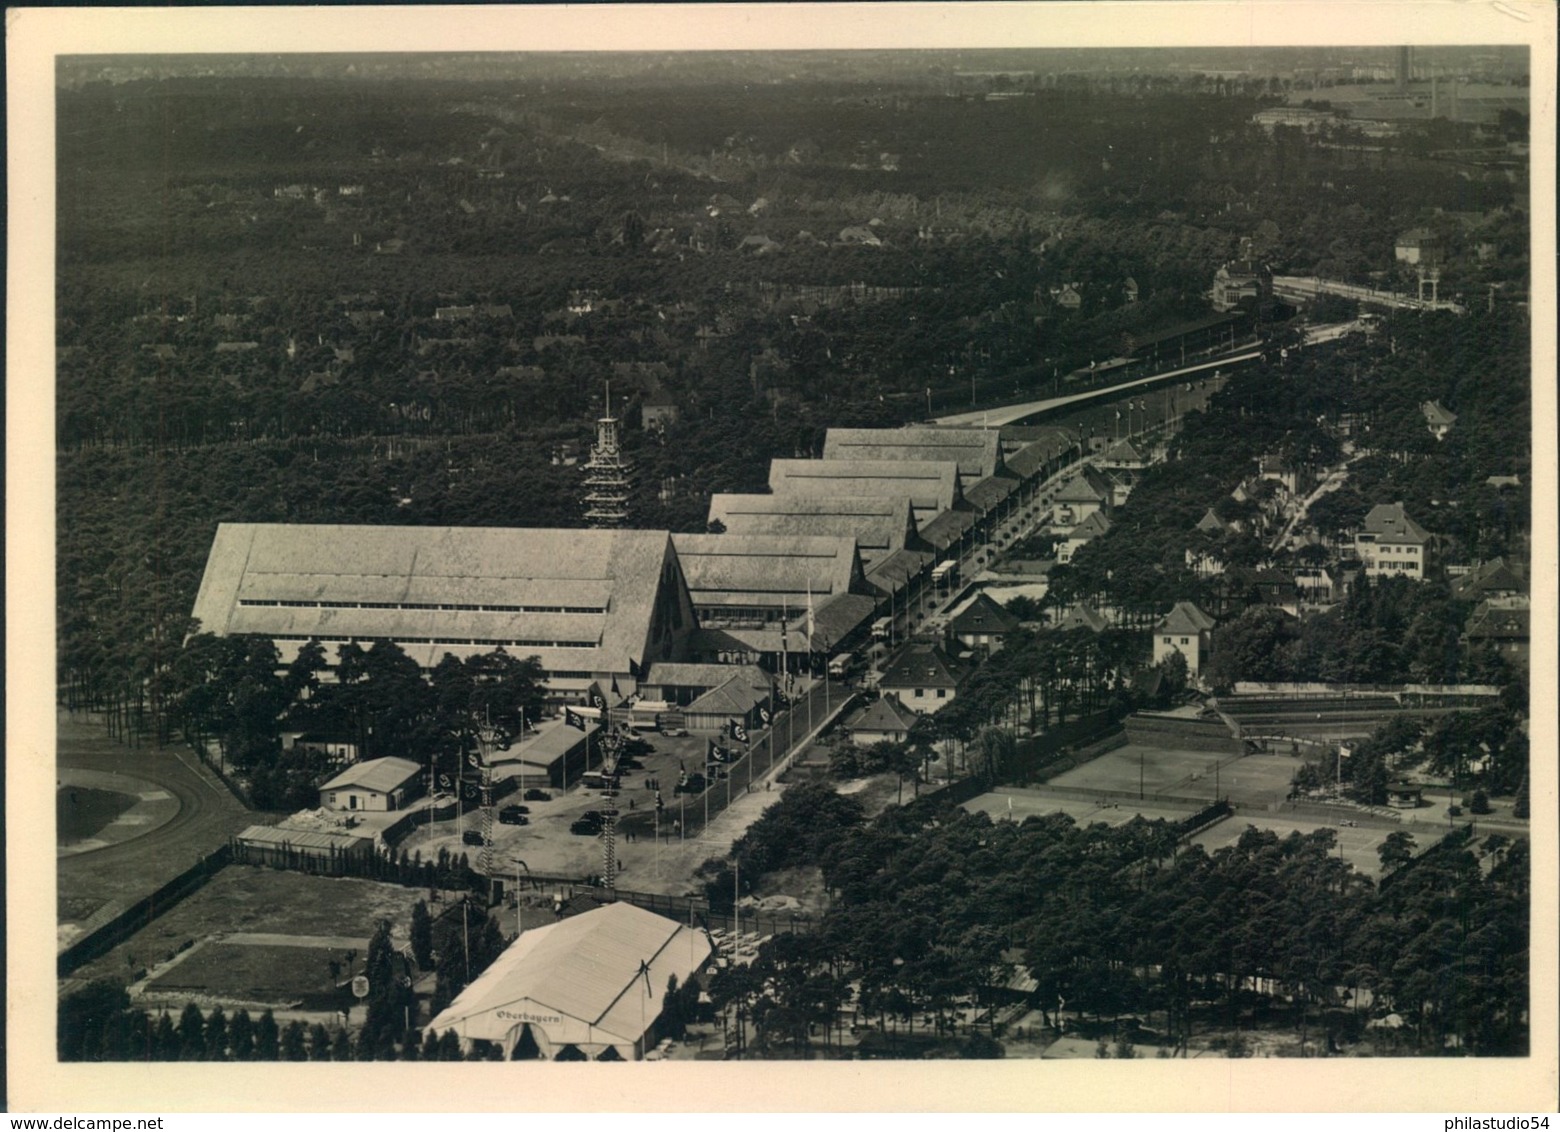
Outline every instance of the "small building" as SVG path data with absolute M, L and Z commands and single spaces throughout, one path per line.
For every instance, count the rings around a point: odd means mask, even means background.
M 1405 782 L 1396 782 L 1388 785 L 1387 790 L 1388 805 L 1395 808 L 1406 809 L 1418 808 L 1423 802 L 1423 787 L 1417 784 Z
M 1452 596 L 1459 601 L 1481 601 L 1489 599 L 1510 598 L 1527 592 L 1527 585 L 1521 575 L 1501 556 L 1480 564 L 1454 580 L 1451 585 Z
M 1113 443 L 1106 451 L 1099 463 L 1105 469 L 1140 470 L 1148 466 L 1148 459 L 1139 448 L 1129 439 L 1120 439 Z
M 453 1031 L 469 1053 L 478 1041 L 496 1045 L 505 1059 L 641 1061 L 655 1046 L 670 980 L 686 985 L 707 963 L 714 949 L 705 933 L 631 904 L 619 901 L 523 933 L 428 1026 L 431 1033 Z
M 755 665 L 746 665 L 683 663 L 656 663 L 651 666 L 640 686 L 640 694 L 647 698 L 679 706 L 690 705 L 710 691 L 723 685 L 735 677 L 744 677 L 754 687 L 767 685 L 769 677 L 763 670 Z
M 949 621 L 948 633 L 968 648 L 984 648 L 994 652 L 1001 648 L 1004 637 L 1019 629 L 1020 621 L 986 593 L 981 592 Z
M 1444 251 L 1442 243 L 1438 236 L 1424 228 L 1413 228 L 1401 234 L 1397 239 L 1394 246 L 1394 256 L 1396 261 L 1414 266 L 1431 266 L 1439 264 L 1443 257 Z
M 719 731 L 735 719 L 751 730 L 761 718 L 761 710 L 769 707 L 772 684 L 767 674 L 751 665 L 743 665 L 736 668 L 729 679 L 689 703 L 684 710 L 685 725 L 690 730 Z
M 493 752 L 490 765 L 494 784 L 511 784 L 519 790 L 546 785 L 562 790 L 578 780 L 590 764 L 592 753 L 598 754 L 594 744 L 601 727 L 594 721 L 580 715 L 580 726 L 572 726 L 564 720 L 546 724 L 534 731 L 528 730 L 526 736 L 505 750 Z
M 1189 676 L 1196 677 L 1200 672 L 1201 665 L 1209 652 L 1215 620 L 1191 602 L 1182 601 L 1175 604 L 1172 609 L 1154 628 L 1153 663 L 1157 665 L 1175 652 L 1180 652 L 1185 659 Z
M 352 863 L 369 860 L 375 854 L 375 836 L 368 834 L 291 829 L 254 824 L 235 837 L 233 843 L 235 863 L 292 869 L 329 875 L 341 872 Z
M 392 811 L 400 809 L 419 793 L 422 768 L 411 760 L 396 758 L 380 758 L 354 764 L 320 787 L 321 804 L 332 810 Z
M 1109 628 L 1109 621 L 1098 611 L 1089 605 L 1081 604 L 1072 608 L 1054 625 L 1057 632 L 1065 632 L 1083 629 L 1099 634 Z
M 1073 311 L 1080 309 L 1083 301 L 1077 286 L 1072 283 L 1053 290 L 1053 299 L 1056 305 L 1063 309 Z
M 1215 274 L 1211 295 L 1214 311 L 1225 312 L 1246 308 L 1262 308 L 1271 304 L 1273 296 L 1273 276 L 1268 266 L 1254 259 L 1249 240 L 1242 240 L 1242 256 L 1221 266 Z
M 1524 597 L 1483 601 L 1477 606 L 1466 623 L 1463 640 L 1470 647 L 1485 647 L 1524 667 L 1528 662 L 1530 647 L 1530 610 Z
M 913 641 L 888 660 L 877 687 L 884 695 L 893 694 L 905 705 L 923 714 L 932 714 L 953 701 L 967 674 L 966 668 L 936 645 Z
M 1107 476 L 1091 466 L 1085 466 L 1064 485 L 1054 498 L 1054 524 L 1065 529 L 1076 527 L 1091 515 L 1103 511 L 1108 513 L 1113 506 L 1114 488 Z
M 916 713 L 903 706 L 895 695 L 885 694 L 844 724 L 845 731 L 855 745 L 867 748 L 883 741 L 898 743 L 905 742 L 918 717 Z
M 1058 563 L 1067 564 L 1071 562 L 1079 550 L 1089 542 L 1107 532 L 1111 526 L 1110 520 L 1101 512 L 1094 511 L 1069 531 L 1064 542 L 1059 543 L 1057 547 Z
M 1444 439 L 1458 418 L 1437 401 L 1427 401 L 1419 407 L 1430 433 L 1439 441 Z
M 359 749 L 356 741 L 345 736 L 323 732 L 300 732 L 282 734 L 282 747 L 284 751 L 291 750 L 322 755 L 333 764 L 343 765 L 356 762 L 359 756 Z
M 1362 528 L 1355 536 L 1355 551 L 1364 565 L 1367 576 L 1376 578 L 1402 575 L 1417 580 L 1424 580 L 1431 536 L 1407 515 L 1401 502 L 1375 505 L 1365 518 Z

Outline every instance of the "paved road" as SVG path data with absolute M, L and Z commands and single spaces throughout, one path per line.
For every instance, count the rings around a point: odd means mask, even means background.
M 131 776 L 169 793 L 178 802 L 178 814 L 143 836 L 62 858 L 58 862 L 58 905 L 62 944 L 153 890 L 226 842 L 231 835 L 263 818 L 246 810 L 190 753 L 176 748 L 129 748 L 108 737 L 105 729 L 89 717 L 61 712 L 57 718 L 57 763 L 58 767 Z
M 1253 347 L 1232 355 L 1223 356 L 1204 362 L 1172 369 L 1110 386 L 1096 388 L 1070 395 L 936 418 L 932 423 L 970 427 L 998 427 L 1019 422 L 1033 416 L 1072 404 L 1094 400 L 1115 393 L 1126 393 L 1164 381 L 1208 376 L 1217 370 L 1252 361 L 1261 356 L 1260 348 Z

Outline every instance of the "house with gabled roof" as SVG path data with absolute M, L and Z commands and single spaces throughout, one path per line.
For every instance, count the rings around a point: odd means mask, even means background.
M 1355 536 L 1355 551 L 1370 578 L 1403 576 L 1423 581 L 1431 543 L 1431 535 L 1407 515 L 1401 502 L 1374 505 Z
M 1444 439 L 1455 423 L 1457 416 L 1441 405 L 1438 401 L 1432 400 L 1421 404 L 1420 409 L 1430 433 L 1439 441 Z
M 1113 507 L 1114 488 L 1107 476 L 1091 466 L 1086 465 L 1061 488 L 1053 499 L 1054 509 L 1053 525 L 1070 530 L 1091 515 L 1103 511 L 1108 513 Z
M 1527 585 L 1522 576 L 1501 556 L 1476 566 L 1460 577 L 1454 579 L 1451 584 L 1452 596 L 1461 601 L 1479 601 L 1494 598 L 1506 598 L 1527 593 Z
M 873 702 L 844 724 L 844 729 L 854 745 L 868 747 L 883 741 L 904 743 L 918 718 L 916 713 L 902 705 L 894 694 L 886 694 Z
M 1005 637 L 1018 629 L 1021 625 L 1019 618 L 1009 612 L 986 593 L 982 591 L 948 622 L 948 633 L 969 648 L 984 648 L 994 652 L 1001 648 Z
M 933 714 L 954 700 L 968 673 L 964 665 L 951 657 L 938 645 L 921 642 L 910 642 L 887 661 L 877 687 L 882 693 L 895 695 L 901 703 L 922 714 Z
M 1080 629 L 1085 629 L 1099 634 L 1109 628 L 1109 622 L 1097 609 L 1085 604 L 1078 604 L 1071 609 L 1054 625 L 1057 631 L 1064 632 Z
M 1196 677 L 1209 654 L 1211 643 L 1211 633 L 1215 626 L 1215 620 L 1188 600 L 1176 603 L 1155 627 L 1153 641 L 1153 663 L 1157 665 L 1177 651 L 1185 658 L 1189 676 Z
M 354 763 L 320 787 L 321 804 L 332 810 L 392 811 L 403 808 L 406 802 L 417 796 L 422 774 L 419 764 L 410 760 L 392 757 L 375 759 Z
M 1463 638 L 1464 643 L 1472 647 L 1484 646 L 1497 652 L 1516 663 L 1524 665 L 1528 663 L 1530 643 L 1530 611 L 1525 598 L 1489 599 L 1480 603 L 1466 622 Z
M 1110 469 L 1140 470 L 1148 465 L 1148 458 L 1131 439 L 1124 438 L 1116 441 L 1108 448 L 1101 459 L 1100 464 L 1103 468 Z
M 1084 545 L 1108 531 L 1112 524 L 1103 512 L 1094 511 L 1069 531 L 1065 540 L 1057 545 L 1057 561 L 1062 564 L 1070 563 L 1076 554 Z

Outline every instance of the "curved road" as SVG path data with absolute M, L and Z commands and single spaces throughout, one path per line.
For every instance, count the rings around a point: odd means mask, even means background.
M 140 836 L 59 858 L 57 862 L 59 943 L 64 944 L 155 889 L 225 843 L 231 835 L 265 818 L 248 810 L 190 753 L 175 747 L 127 748 L 109 737 L 104 727 L 89 717 L 61 712 L 57 717 L 57 767 L 125 775 L 167 792 L 178 802 L 178 811 L 171 819 Z

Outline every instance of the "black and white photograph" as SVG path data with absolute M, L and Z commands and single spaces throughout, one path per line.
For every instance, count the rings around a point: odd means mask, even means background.
M 1448 26 L 1409 17 L 1435 4 L 1310 5 L 1376 12 L 1360 26 L 1280 18 L 1270 5 L 1184 4 L 1158 40 L 1127 4 L 361 9 L 339 30 L 345 10 L 117 12 L 76 9 L 36 72 L 37 174 L 13 185 L 9 325 L 30 324 L 9 365 L 10 544 L 25 481 L 35 554 L 9 554 L 11 712 L 6 809 L 11 898 L 39 906 L 11 923 L 12 969 L 10 1058 L 41 1066 L 34 1109 L 133 1108 L 147 1080 L 191 1081 L 209 1110 L 451 1107 L 381 1086 L 438 1072 L 498 1086 L 452 1108 L 529 1107 L 517 1088 L 559 1077 L 549 1062 L 596 1063 L 589 1081 L 648 1083 L 661 1107 L 750 1108 L 724 1081 L 864 1075 L 914 1083 L 876 1107 L 1114 1109 L 1128 1097 L 1049 1095 L 1090 1063 L 1119 1081 L 1239 1081 L 1169 1107 L 1453 1108 L 1457 1083 L 1502 1067 L 1512 1108 L 1553 1091 L 1555 906 L 1554 11 L 1519 1 Z M 284 1090 L 339 1073 L 382 1083 L 375 1098 L 286 1100 Z M 960 1061 L 995 1094 L 936 1094 L 958 1078 L 902 1063 Z M 63 1082 L 114 1069 L 128 1092 L 70 1099 Z M 233 1072 L 251 1091 L 210 1095 Z

